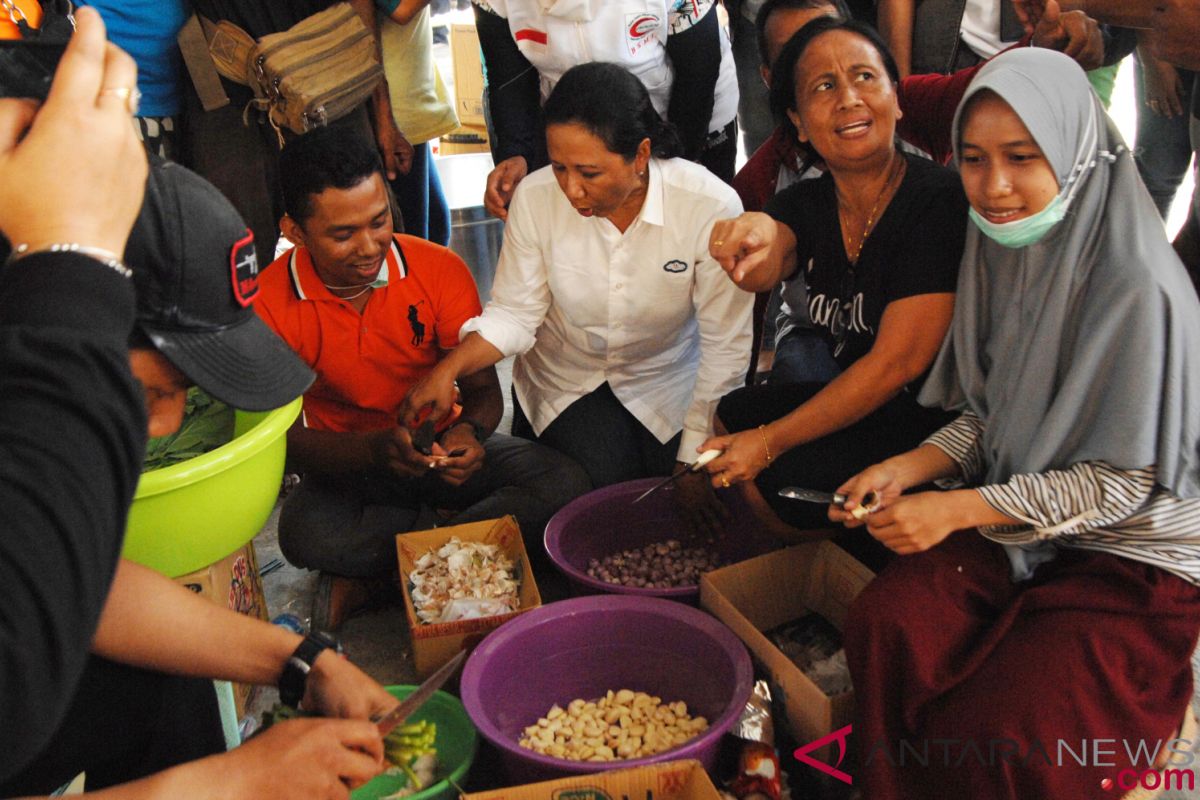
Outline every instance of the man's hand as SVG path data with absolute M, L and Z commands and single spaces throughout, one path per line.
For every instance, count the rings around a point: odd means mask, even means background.
M 485 452 L 483 445 L 476 439 L 473 427 L 467 424 L 459 424 L 448 429 L 443 435 L 440 442 L 434 444 L 432 469 L 438 471 L 442 480 L 453 486 L 460 486 L 474 473 L 483 467 Z M 449 455 L 463 450 L 462 455 L 454 456 Z
M 524 156 L 513 156 L 502 161 L 494 167 L 487 177 L 484 204 L 487 211 L 502 220 L 507 220 L 507 208 L 516 187 L 527 174 L 527 164 Z
M 368 720 L 389 710 L 398 703 L 378 682 L 368 676 L 350 661 L 327 649 L 320 653 L 306 679 L 305 692 L 301 704 L 306 710 L 315 711 L 327 717 Z
M 319 800 L 346 800 L 351 789 L 361 786 L 383 770 L 383 744 L 375 725 L 365 720 L 299 718 L 278 723 L 228 753 L 184 765 L 178 770 L 195 783 L 196 790 L 172 795 L 180 797 L 214 796 L 246 798 L 289 797 Z
M 1200 3 L 1195 0 L 1157 0 L 1154 4 L 1151 23 L 1155 38 L 1154 50 L 1157 57 L 1175 66 L 1193 70 L 1200 70 L 1200 21 Z
M 375 467 L 401 478 L 421 477 L 430 469 L 431 457 L 420 452 L 413 446 L 411 432 L 405 427 L 398 425 L 374 433 L 371 440 L 371 448 Z
M 1170 118 L 1183 116 L 1186 112 L 1183 105 L 1187 91 L 1177 69 L 1168 63 L 1156 57 L 1142 61 L 1142 72 L 1146 104 L 1153 113 Z
M 148 167 L 147 158 L 131 124 L 131 112 L 125 92 L 136 90 L 136 65 L 128 55 L 105 41 L 105 29 L 98 13 L 87 7 L 77 9 L 77 30 L 64 52 L 47 99 L 39 111 L 32 101 L 0 98 L 0 175 L 0 229 L 13 245 L 25 244 L 33 251 L 55 243 L 72 242 L 121 254 L 141 206 Z
M 1018 19 L 1022 24 L 1027 34 L 1032 34 L 1045 12 L 1046 5 L 1057 0 L 1012 0 L 1014 10 Z
M 1086 71 L 1103 66 L 1104 56 L 1104 42 L 1098 22 L 1081 11 L 1061 11 L 1056 0 L 1046 0 L 1044 10 L 1033 30 L 1032 42 L 1033 46 L 1057 50 L 1072 58 Z
M 395 180 L 398 174 L 407 175 L 411 169 L 414 152 L 413 147 L 400 131 L 390 113 L 381 122 L 377 122 L 376 129 L 377 145 L 384 163 L 385 171 L 389 180 Z

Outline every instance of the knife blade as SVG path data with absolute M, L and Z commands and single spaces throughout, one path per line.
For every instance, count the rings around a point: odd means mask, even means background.
M 779 496 L 791 499 L 821 504 L 835 504 L 839 505 L 846 500 L 846 495 L 839 493 L 833 493 L 797 487 L 784 487 L 778 491 Z
M 385 736 L 402 723 L 425 703 L 454 673 L 468 654 L 465 650 L 455 655 L 452 659 L 429 676 L 418 688 L 396 707 L 374 720 L 380 735 Z
M 790 499 L 821 504 L 831 504 L 841 507 L 849 497 L 842 493 L 834 493 L 797 487 L 784 487 L 778 491 L 778 495 Z M 859 506 L 865 516 L 879 509 L 880 502 L 875 492 L 871 491 L 864 496 Z
M 716 449 L 710 449 L 702 453 L 695 462 L 687 465 L 682 469 L 652 486 L 632 501 L 631 505 L 636 504 L 654 492 L 676 481 L 682 476 L 691 472 L 695 472 L 724 452 Z

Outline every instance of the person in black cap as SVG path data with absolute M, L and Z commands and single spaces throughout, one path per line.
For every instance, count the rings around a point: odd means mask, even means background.
M 235 209 L 213 185 L 179 165 L 151 156 L 151 169 L 144 204 L 125 251 L 125 262 L 132 270 L 138 300 L 135 340 L 165 357 L 170 364 L 215 398 L 235 408 L 254 411 L 271 410 L 291 401 L 311 385 L 316 375 L 260 320 L 251 306 L 258 294 L 258 264 L 253 236 Z
M 245 225 L 194 176 L 178 167 L 155 166 L 127 266 L 119 256 L 141 197 L 146 165 L 129 120 L 133 61 L 104 43 L 104 28 L 94 11 L 81 9 L 77 32 L 42 113 L 24 101 L 0 99 L 0 171 L 23 179 L 0 181 L 0 229 L 14 247 L 0 274 L 0 601 L 0 797 L 49 792 L 85 769 L 88 789 L 115 787 L 105 796 L 254 798 L 288 796 L 341 798 L 381 769 L 383 747 L 370 717 L 395 705 L 395 700 L 359 670 L 315 641 L 221 608 L 146 568 L 119 559 L 125 517 L 140 472 L 147 426 L 165 432 L 179 424 L 183 392 L 192 380 L 232 404 L 264 408 L 293 398 L 312 378 L 302 366 L 285 358 L 266 381 L 257 375 L 275 344 L 247 306 L 253 295 L 251 251 L 240 240 Z M 225 754 L 210 681 L 214 677 L 281 685 L 281 690 L 323 714 L 354 719 L 306 719 L 285 723 Z M 206 233 L 193 238 L 175 227 L 172 217 Z M 89 148 L 63 147 L 87 132 Z

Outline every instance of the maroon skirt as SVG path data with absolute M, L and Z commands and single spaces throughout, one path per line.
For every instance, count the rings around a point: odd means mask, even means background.
M 1168 749 L 1192 696 L 1191 656 L 1200 630 L 1200 587 L 1153 566 L 1107 554 L 1066 548 L 1025 582 L 1013 583 L 1004 549 L 973 531 L 960 531 L 929 552 L 896 559 L 862 592 L 850 611 L 845 628 L 845 646 L 856 694 L 857 711 L 851 739 L 855 782 L 866 800 L 913 800 L 917 798 L 969 798 L 973 800 L 1055 798 L 1119 798 L 1152 763 L 1155 751 Z

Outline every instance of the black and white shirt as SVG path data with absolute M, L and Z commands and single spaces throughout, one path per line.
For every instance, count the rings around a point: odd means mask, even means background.
M 1121 470 L 1101 461 L 1079 462 L 1066 469 L 1014 476 L 1005 483 L 976 487 L 984 501 L 1002 514 L 1024 521 L 1024 525 L 980 526 L 981 535 L 1004 545 L 1018 545 L 1051 540 L 1057 545 L 1100 551 L 1154 565 L 1200 585 L 1200 499 L 1183 499 L 1173 496 L 1155 482 L 1156 467 Z M 969 411 L 925 440 L 944 452 L 959 466 L 963 481 L 969 485 L 981 479 L 986 468 L 982 443 L 983 421 Z
M 845 253 L 834 184 L 830 174 L 797 183 L 773 197 L 764 211 L 791 229 L 796 238 L 797 272 L 784 283 L 803 279 L 807 284 L 810 315 L 815 328 L 824 333 L 833 356 L 843 370 L 871 350 L 886 306 L 896 300 L 927 293 L 954 293 L 964 245 L 967 220 L 967 203 L 958 175 L 953 170 L 915 156 L 907 155 L 907 171 L 897 191 L 863 245 L 856 264 L 851 265 Z

